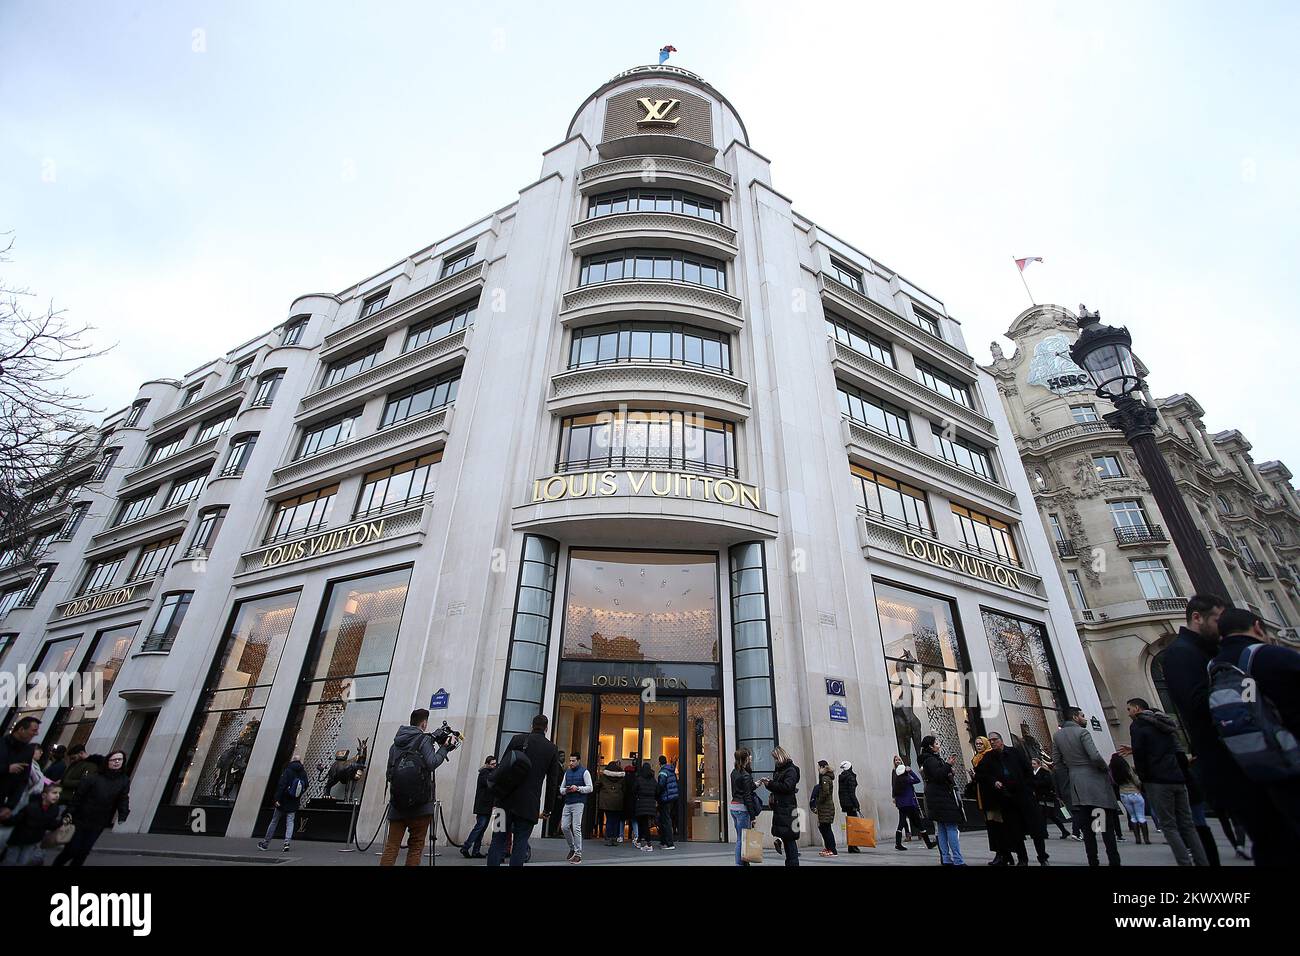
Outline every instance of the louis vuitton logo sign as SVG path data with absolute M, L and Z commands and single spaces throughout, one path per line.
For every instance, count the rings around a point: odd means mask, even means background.
M 652 100 L 648 98 L 640 98 L 637 102 L 645 111 L 645 116 L 638 121 L 638 126 L 648 124 L 675 126 L 680 120 L 680 116 L 676 116 L 670 119 L 668 115 L 680 104 L 680 100 L 674 99 Z

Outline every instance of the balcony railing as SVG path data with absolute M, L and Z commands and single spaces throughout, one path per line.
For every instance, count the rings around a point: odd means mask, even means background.
M 1293 583 L 1295 580 L 1291 571 L 1283 565 L 1276 565 L 1276 576 L 1278 580 L 1288 583 Z
M 1172 597 L 1166 598 L 1147 599 L 1146 603 L 1150 611 L 1155 612 L 1174 612 L 1183 611 L 1186 607 L 1188 598 L 1184 597 Z
M 1168 540 L 1161 526 L 1157 525 L 1147 525 L 1143 526 L 1130 526 L 1118 527 L 1114 529 L 1118 545 L 1128 545 L 1158 543 L 1164 543 Z
M 734 466 L 721 465 L 666 456 L 626 456 L 615 455 L 589 459 L 573 459 L 558 462 L 556 470 L 562 473 L 607 470 L 681 471 L 691 473 L 716 474 L 734 478 L 738 477 L 738 469 Z
M 1058 540 L 1055 542 L 1059 557 L 1063 559 L 1070 559 L 1078 557 L 1078 553 L 1072 540 L 1066 539 L 1064 540 Z
M 1256 578 L 1262 580 L 1271 580 L 1274 576 L 1272 571 L 1267 564 L 1257 561 L 1252 561 L 1246 563 L 1246 569 Z
M 1211 534 L 1215 547 L 1229 553 L 1235 554 L 1236 550 L 1231 540 L 1221 533 L 1213 530 Z

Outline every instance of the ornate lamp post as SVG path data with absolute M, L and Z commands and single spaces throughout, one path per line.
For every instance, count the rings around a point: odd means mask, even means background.
M 1098 396 L 1113 403 L 1116 410 L 1102 416 L 1106 422 L 1122 432 L 1135 453 L 1141 472 L 1147 481 L 1196 593 L 1213 593 L 1228 599 L 1228 591 L 1178 490 L 1173 476 L 1156 443 L 1154 429 L 1158 419 L 1158 412 L 1141 398 L 1146 384 L 1137 373 L 1131 349 L 1131 336 L 1126 328 L 1102 325 L 1097 312 L 1090 312 L 1081 304 L 1078 321 L 1080 335 L 1069 351 L 1072 360 L 1091 374 Z

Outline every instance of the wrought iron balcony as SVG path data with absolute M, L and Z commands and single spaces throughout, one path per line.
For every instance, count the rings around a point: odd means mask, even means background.
M 1168 540 L 1161 526 L 1157 525 L 1136 525 L 1119 527 L 1114 528 L 1118 544 L 1122 546 L 1141 544 L 1164 543 Z
M 1236 550 L 1233 544 L 1229 538 L 1221 533 L 1213 530 L 1211 533 L 1215 547 L 1228 553 L 1235 554 Z
M 1247 562 L 1246 570 L 1259 580 L 1269 580 L 1274 577 L 1273 573 L 1267 564 L 1257 561 Z
M 1063 559 L 1070 559 L 1078 557 L 1078 553 L 1072 539 L 1063 539 L 1055 542 L 1059 557 Z

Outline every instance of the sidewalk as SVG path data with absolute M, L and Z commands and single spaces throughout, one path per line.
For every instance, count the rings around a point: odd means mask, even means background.
M 288 853 L 281 852 L 282 841 L 273 841 L 267 851 L 259 851 L 254 839 L 158 834 L 104 834 L 86 865 L 104 866 L 376 866 L 383 842 L 377 842 L 364 853 L 337 843 L 296 841 Z M 658 847 L 648 854 L 626 844 L 611 848 L 598 839 L 585 844 L 582 866 L 734 866 L 734 851 L 731 844 L 680 843 L 671 852 Z M 842 850 L 836 858 L 820 858 L 817 847 L 801 846 L 801 866 L 937 866 L 937 851 L 927 851 L 921 841 L 912 841 L 905 852 L 895 851 L 892 842 L 852 855 Z M 1124 865 L 1151 866 L 1174 866 L 1172 853 L 1157 833 L 1152 846 L 1134 844 L 1130 841 L 1119 844 Z M 532 839 L 532 866 L 566 866 L 567 847 L 563 839 Z M 1047 848 L 1054 866 L 1085 866 L 1084 844 L 1072 840 L 1051 839 Z M 984 866 L 992 857 L 982 830 L 962 834 L 962 848 L 969 866 Z M 459 867 L 484 866 L 486 861 L 464 859 L 457 848 L 439 844 L 434 865 Z M 1223 866 L 1252 865 L 1236 856 L 1231 846 L 1217 833 L 1219 852 Z M 780 866 L 782 861 L 770 847 L 763 865 Z M 1035 866 L 1033 846 L 1028 844 L 1031 866 Z M 399 863 L 405 860 L 404 850 L 399 855 Z M 427 849 L 423 863 L 429 863 Z

